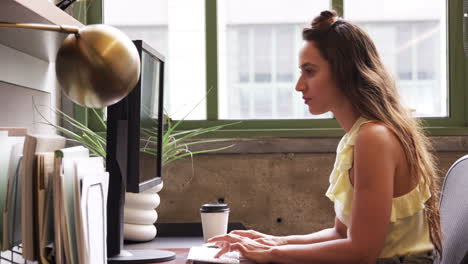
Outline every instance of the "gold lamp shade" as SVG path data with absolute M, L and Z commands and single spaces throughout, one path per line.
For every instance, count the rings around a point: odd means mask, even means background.
M 81 28 L 65 26 L 0 22 L 0 27 L 14 27 L 73 33 L 68 35 L 63 42 L 56 57 L 56 73 L 58 81 L 66 95 L 74 102 L 85 107 L 96 108 L 102 108 L 118 102 L 130 93 L 137 83 L 140 75 L 140 60 L 138 52 L 134 44 L 126 35 L 116 28 L 103 24 L 85 26 Z
M 62 87 L 64 92 L 72 101 L 83 106 L 94 108 L 101 108 L 116 103 L 128 95 L 135 86 L 138 81 L 140 70 L 140 61 L 138 52 L 132 41 L 123 33 L 117 29 L 106 25 L 91 25 L 80 29 L 78 35 L 72 34 L 66 37 L 58 52 L 56 60 L 56 74 L 59 82 Z

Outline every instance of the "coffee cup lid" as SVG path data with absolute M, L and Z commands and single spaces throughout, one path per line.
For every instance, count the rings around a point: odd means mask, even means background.
M 221 212 L 225 212 L 229 211 L 229 208 L 227 204 L 205 204 L 200 208 L 200 212 L 209 213 Z

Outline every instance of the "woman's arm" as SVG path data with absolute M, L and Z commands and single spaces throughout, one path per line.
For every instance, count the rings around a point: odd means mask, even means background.
M 281 245 L 292 244 L 311 244 L 316 243 L 333 240 L 346 238 L 347 234 L 347 227 L 335 216 L 335 227 L 325 229 L 314 233 L 303 235 L 293 235 L 289 236 L 279 237 L 280 241 L 281 240 L 285 242 Z
M 227 251 L 238 250 L 246 257 L 258 262 L 293 263 L 375 263 L 384 245 L 390 219 L 393 194 L 393 182 L 397 161 L 396 153 L 400 153 L 397 148 L 401 148 L 398 140 L 391 131 L 382 125 L 372 124 L 367 124 L 362 126 L 355 145 L 354 154 L 354 191 L 352 207 L 352 216 L 349 231 L 349 237 L 310 244 L 300 245 L 267 246 L 244 237 L 228 235 L 214 239 L 223 247 L 220 254 Z
M 368 124 L 362 127 L 357 139 L 354 151 L 355 155 L 354 162 L 354 191 L 352 209 L 352 216 L 348 238 L 341 239 L 308 245 L 290 245 L 274 247 L 271 250 L 273 262 L 286 263 L 375 263 L 384 245 L 390 219 L 393 194 L 393 182 L 397 161 L 394 153 L 398 153 L 397 148 L 401 147 L 398 140 L 391 131 L 382 125 Z
M 232 234 L 252 239 L 262 244 L 271 246 L 275 246 L 291 244 L 309 244 L 332 240 L 346 238 L 347 227 L 337 218 L 335 218 L 335 227 L 329 228 L 316 232 L 310 234 L 302 235 L 278 236 L 269 235 L 265 234 L 252 230 L 240 230 L 232 231 L 231 234 Z

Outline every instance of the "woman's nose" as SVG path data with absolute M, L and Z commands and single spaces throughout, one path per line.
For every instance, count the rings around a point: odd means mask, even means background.
M 302 79 L 302 75 L 298 80 L 296 84 L 295 90 L 299 92 L 299 91 L 303 91 L 304 89 L 304 85 Z

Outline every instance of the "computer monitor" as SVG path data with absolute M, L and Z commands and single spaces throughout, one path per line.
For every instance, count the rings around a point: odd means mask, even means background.
M 107 116 L 107 169 L 110 175 L 107 209 L 107 251 L 110 263 L 139 263 L 165 261 L 175 258 L 174 252 L 151 250 L 129 252 L 134 256 L 129 256 L 128 252 L 123 252 L 123 220 L 125 192 L 141 192 L 157 185 L 162 182 L 162 148 L 163 126 L 163 100 L 165 59 L 162 55 L 141 40 L 136 40 L 134 43 L 140 55 L 141 67 L 140 78 L 135 88 L 120 102 L 108 107 Z M 142 136 L 141 129 L 150 129 L 154 135 L 151 139 L 151 147 L 152 155 L 141 152 L 141 148 L 149 145 Z

